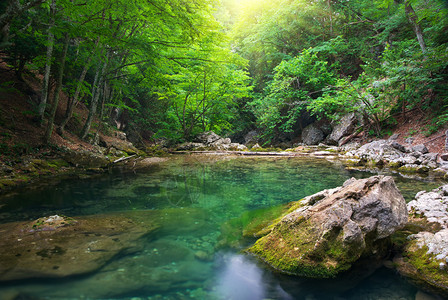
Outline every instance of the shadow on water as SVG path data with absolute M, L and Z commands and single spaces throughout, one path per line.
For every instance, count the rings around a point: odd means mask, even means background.
M 161 226 L 158 231 L 139 241 L 141 250 L 115 257 L 105 266 L 91 274 L 59 280 L 31 280 L 0 283 L 0 299 L 32 299 L 27 297 L 54 299 L 129 299 L 133 297 L 140 299 L 216 299 L 248 300 L 275 299 L 413 299 L 417 290 L 405 282 L 391 270 L 380 268 L 366 278 L 351 274 L 338 280 L 307 280 L 277 274 L 252 257 L 234 252 L 216 252 L 222 224 L 251 210 L 271 207 L 290 202 L 325 189 L 339 186 L 350 177 L 362 178 L 371 176 L 371 173 L 345 170 L 340 164 L 319 160 L 293 158 L 179 157 L 138 172 L 114 172 L 95 179 L 65 180 L 54 186 L 24 189 L 14 195 L 0 198 L 0 223 L 28 220 L 56 214 L 75 216 L 105 214 L 118 211 L 135 211 L 150 210 L 161 214 Z M 419 190 L 429 190 L 441 184 L 407 179 L 394 175 L 397 184 L 409 201 Z

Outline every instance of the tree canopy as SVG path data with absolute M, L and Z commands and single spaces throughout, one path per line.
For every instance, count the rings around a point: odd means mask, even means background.
M 37 72 L 43 76 L 36 113 L 41 123 L 47 126 L 44 141 L 48 142 L 55 127 L 61 135 L 72 116 L 74 107 L 83 101 L 89 108 L 89 114 L 78 135 L 88 140 L 99 128 L 91 128 L 94 120 L 149 138 L 162 138 L 174 141 L 191 140 L 197 133 L 210 130 L 227 135 L 242 133 L 257 128 L 266 142 L 290 139 L 305 125 L 304 119 L 337 119 L 348 112 L 357 111 L 365 117 L 364 130 L 374 134 L 381 134 L 385 127 L 394 122 L 394 115 L 415 108 L 425 111 L 437 129 L 448 121 L 447 103 L 448 99 L 448 5 L 442 0 L 406 0 L 402 1 L 278 0 L 241 1 L 233 0 L 134 0 L 130 1 L 80 0 L 11 0 L 0 3 L 0 49 L 20 80 L 25 72 Z M 61 90 L 69 97 L 63 121 L 54 120 Z

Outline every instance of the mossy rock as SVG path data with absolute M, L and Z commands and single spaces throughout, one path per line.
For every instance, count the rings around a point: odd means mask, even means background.
M 434 254 L 428 254 L 428 246 L 419 247 L 417 241 L 413 240 L 407 243 L 401 256 L 396 257 L 394 260 L 395 265 L 400 273 L 416 285 L 423 289 L 432 293 L 438 294 L 445 298 L 448 298 L 448 273 L 446 265 L 446 259 L 438 260 Z
M 398 161 L 389 161 L 388 164 L 389 167 L 395 169 L 397 169 L 401 167 L 402 165 L 402 163 Z
M 353 179 L 349 180 L 341 187 L 324 191 L 307 197 L 300 201 L 295 203 L 285 215 L 277 219 L 277 222 L 267 228 L 267 234 L 256 241 L 254 245 L 248 248 L 247 252 L 255 255 L 272 267 L 283 273 L 314 278 L 333 278 L 339 274 L 348 270 L 361 258 L 371 258 L 377 260 L 386 256 L 390 245 L 390 235 L 405 225 L 407 221 L 406 203 L 391 177 L 383 176 L 373 176 L 369 178 L 357 180 Z
M 344 160 L 345 165 L 350 166 L 359 166 L 363 165 L 362 161 L 359 159 L 348 159 Z
M 104 168 L 108 166 L 110 162 L 109 162 L 108 158 L 102 155 L 93 153 L 88 151 L 69 151 L 64 156 L 64 160 L 70 164 L 76 167 L 91 168 Z
M 260 239 L 251 247 L 247 251 L 256 255 L 261 258 L 274 268 L 288 274 L 314 278 L 334 278 L 340 273 L 348 270 L 362 255 L 364 250 L 361 246 L 353 245 L 353 247 L 348 247 L 342 242 L 343 232 L 329 232 L 334 237 L 326 237 L 330 242 L 319 243 L 319 232 L 315 230 L 315 226 L 308 220 L 303 219 L 299 226 L 295 226 L 291 227 L 284 223 L 280 223 L 278 227 L 271 234 Z M 378 252 L 374 248 L 379 249 L 384 247 L 378 247 L 390 243 L 386 240 L 370 244 L 371 252 Z
M 398 168 L 398 170 L 399 172 L 411 174 L 420 173 L 428 173 L 430 169 L 429 167 L 420 165 L 404 165 Z

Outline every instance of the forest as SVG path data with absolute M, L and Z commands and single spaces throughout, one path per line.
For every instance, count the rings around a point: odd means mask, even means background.
M 192 140 L 199 132 L 210 131 L 237 139 L 252 130 L 256 130 L 264 144 L 294 141 L 304 127 L 318 120 L 337 122 L 345 114 L 356 111 L 362 118 L 362 127 L 357 130 L 372 136 L 383 136 L 396 124 L 396 117 L 416 110 L 423 113 L 430 123 L 424 133 L 430 135 L 448 123 L 448 2 L 440 0 L 320 0 L 316 1 L 296 0 L 127 0 L 9 0 L 0 2 L 0 48 L 2 59 L 12 68 L 17 79 L 23 81 L 26 75 L 40 79 L 41 87 L 31 100 L 35 122 L 45 127 L 43 142 L 48 144 L 54 131 L 62 135 L 69 121 L 82 122 L 74 112 L 76 105 L 85 104 L 90 112 L 77 133 L 83 139 L 90 138 L 99 127 L 91 126 L 96 121 L 148 140 L 163 140 L 173 143 Z M 56 123 L 55 116 L 61 91 L 68 97 L 64 118 Z M 6 81 L 0 89 L 10 89 Z

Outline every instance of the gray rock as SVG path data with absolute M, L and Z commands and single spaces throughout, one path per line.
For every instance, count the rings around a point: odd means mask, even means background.
M 195 141 L 195 142 L 202 143 L 206 145 L 208 145 L 213 143 L 221 139 L 221 137 L 215 133 L 211 131 L 207 131 L 209 132 L 204 132 L 196 136 Z
M 440 224 L 444 228 L 448 228 L 448 184 L 428 192 L 422 191 L 416 194 L 415 199 L 411 201 L 407 204 L 407 208 L 410 214 L 420 216 L 426 217 L 429 222 L 435 222 Z
M 400 159 L 404 157 L 404 153 L 391 146 L 387 141 L 383 140 L 377 140 L 362 146 L 358 149 L 350 153 L 350 155 L 355 156 L 367 160 L 379 160 L 384 159 L 389 161 L 392 160 Z
M 344 151 L 352 151 L 357 149 L 361 146 L 359 142 L 351 142 L 349 143 L 348 143 L 340 147 L 341 150 Z
M 394 140 L 391 144 L 392 147 L 404 153 L 406 152 L 406 150 L 404 146 L 395 141 Z M 388 139 L 391 140 L 391 138 Z
M 227 145 L 231 144 L 231 139 L 229 138 L 221 138 L 212 143 L 217 146 L 222 145 Z
M 441 154 L 440 158 L 444 161 L 448 161 L 448 153 L 445 153 Z
M 251 144 L 255 144 L 258 143 L 258 139 L 259 133 L 255 130 L 253 130 L 249 132 L 244 136 L 244 141 L 245 145 Z
M 388 140 L 391 141 L 396 141 L 399 137 L 400 134 L 392 134 L 394 135 L 390 136 Z
M 63 157 L 65 161 L 77 167 L 90 168 L 104 168 L 108 166 L 110 162 L 108 158 L 101 154 L 94 153 L 90 151 L 77 151 L 69 150 L 68 152 L 64 153 Z
M 176 148 L 179 151 L 188 151 L 201 150 L 205 150 L 207 146 L 205 144 L 201 143 L 200 143 L 187 142 L 180 145 Z
M 345 136 L 349 135 L 353 132 L 358 121 L 357 120 L 355 113 L 351 113 L 346 115 L 339 121 L 339 123 L 334 126 L 332 133 L 328 136 L 327 140 L 327 144 L 338 145 L 339 140 L 340 140 Z
M 302 142 L 307 145 L 317 145 L 322 141 L 324 140 L 324 133 L 312 123 L 305 128 L 303 129 L 302 134 Z
M 251 149 L 254 150 L 258 150 L 263 148 L 257 143 L 253 146 L 252 147 Z
M 418 159 L 413 156 L 406 156 L 401 159 L 401 161 L 405 164 L 416 164 Z
M 429 152 L 427 148 L 424 144 L 418 144 L 420 145 L 413 146 L 412 149 L 414 151 L 419 152 L 423 154 L 425 154 Z
M 427 254 L 433 254 L 436 260 L 442 260 L 446 261 L 448 254 L 448 229 L 444 229 L 436 233 L 425 232 L 421 232 L 417 234 L 412 235 L 408 238 L 415 239 L 419 248 L 426 246 L 428 249 Z
M 406 202 L 396 186 L 392 177 L 386 176 L 375 176 L 361 180 L 352 179 L 348 181 L 341 187 L 331 190 L 326 190 L 306 198 L 298 204 L 312 204 L 303 206 L 299 205 L 294 211 L 284 216 L 273 228 L 270 233 L 258 240 L 254 246 L 248 250 L 275 268 L 287 273 L 311 277 L 331 277 L 350 268 L 352 264 L 362 256 L 381 255 L 385 239 L 406 224 L 407 220 Z M 331 248 L 339 255 L 327 254 Z
M 412 138 L 408 138 L 404 141 L 408 144 L 412 144 L 414 140 L 414 138 L 410 137 Z

